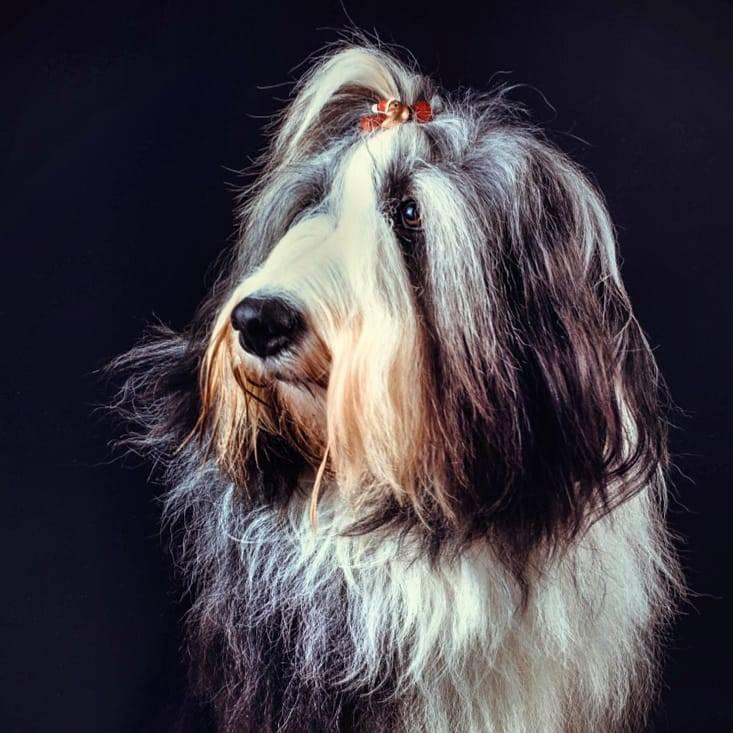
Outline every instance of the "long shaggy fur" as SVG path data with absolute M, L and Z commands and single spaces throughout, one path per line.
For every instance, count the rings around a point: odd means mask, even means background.
M 166 516 L 179 531 L 181 560 L 195 600 L 188 622 L 197 692 L 214 709 L 221 731 L 507 733 L 636 730 L 654 696 L 659 636 L 681 583 L 664 527 L 666 440 L 656 366 L 619 277 L 613 229 L 602 199 L 580 170 L 514 110 L 502 93 L 449 95 L 378 47 L 342 47 L 313 65 L 277 126 L 258 181 L 242 197 L 240 238 L 229 267 L 187 334 L 160 331 L 116 364 L 131 371 L 120 403 L 140 429 L 130 442 L 163 464 L 169 485 Z M 243 353 L 229 320 L 234 305 L 256 292 L 285 298 L 304 315 L 308 330 L 296 347 L 263 362 Z M 357 122 L 376 99 L 429 100 L 435 119 L 362 135 Z M 398 208 L 406 199 L 419 202 L 420 231 L 401 228 Z

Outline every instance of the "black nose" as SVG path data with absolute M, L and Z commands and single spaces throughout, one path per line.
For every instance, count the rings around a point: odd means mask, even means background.
M 304 329 L 303 319 L 299 311 L 278 297 L 250 296 L 241 301 L 233 310 L 231 316 L 232 325 L 239 333 L 239 339 L 244 350 L 262 358 L 273 356 L 292 344 Z

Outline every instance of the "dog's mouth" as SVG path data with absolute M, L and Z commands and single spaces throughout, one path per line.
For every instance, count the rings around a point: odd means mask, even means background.
M 275 367 L 267 370 L 265 377 L 262 382 L 258 384 L 250 378 L 250 381 L 257 386 L 265 388 L 277 385 L 283 385 L 302 389 L 316 397 L 318 392 L 325 392 L 328 387 L 328 373 L 314 376 L 297 372 L 287 371 L 281 368 Z
M 330 370 L 330 356 L 319 340 L 307 334 L 273 354 L 260 356 L 252 353 L 242 342 L 241 332 L 238 336 L 238 358 L 250 384 L 265 389 L 271 389 L 280 385 L 304 390 L 315 397 L 327 390 Z

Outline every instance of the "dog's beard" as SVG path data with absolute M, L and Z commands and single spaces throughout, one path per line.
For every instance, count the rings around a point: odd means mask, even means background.
M 326 344 L 322 337 L 312 334 L 283 356 L 265 360 L 241 353 L 241 348 L 229 325 L 222 318 L 221 331 L 215 331 L 202 368 L 202 412 L 197 428 L 205 437 L 224 472 L 246 488 L 247 482 L 246 468 L 257 470 L 257 453 L 260 443 L 275 438 L 288 442 L 300 453 L 314 480 L 315 501 L 322 484 L 338 491 L 343 500 L 351 504 L 357 517 L 367 507 L 383 505 L 387 496 L 402 504 L 426 482 L 427 472 L 435 484 L 437 475 L 423 464 L 426 429 L 430 422 L 424 418 L 425 386 L 419 375 L 425 374 L 419 333 L 401 321 L 394 323 L 390 334 L 386 319 L 375 319 L 377 332 L 365 325 L 363 317 L 350 317 L 350 323 Z
M 200 389 L 202 397 L 200 415 L 191 437 L 204 442 L 224 473 L 245 488 L 248 483 L 247 467 L 256 467 L 258 447 L 265 436 L 275 436 L 296 448 L 309 463 L 319 463 L 326 442 L 325 409 L 329 370 L 329 353 L 318 343 L 267 363 L 245 354 L 231 326 L 225 309 L 216 324 L 202 363 Z

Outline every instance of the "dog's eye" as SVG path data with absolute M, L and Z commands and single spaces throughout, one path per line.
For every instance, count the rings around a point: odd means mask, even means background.
M 419 208 L 415 201 L 410 199 L 402 202 L 399 206 L 398 211 L 399 223 L 402 228 L 406 230 L 417 230 L 421 229 L 422 223 Z

